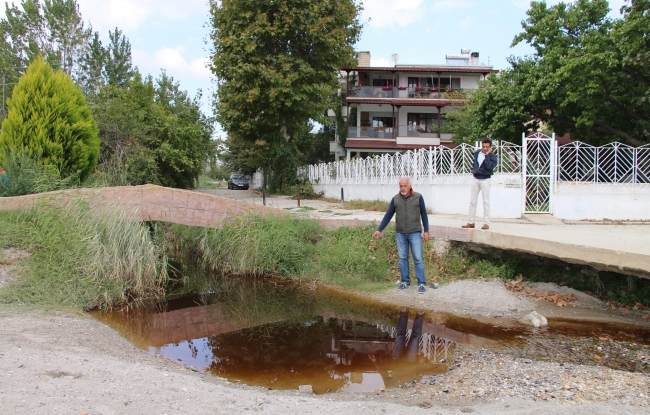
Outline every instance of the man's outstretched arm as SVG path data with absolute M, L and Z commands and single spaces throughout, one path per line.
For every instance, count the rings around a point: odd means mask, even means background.
M 395 209 L 394 202 L 392 199 L 391 202 L 387 211 L 384 217 L 377 230 L 373 235 L 374 238 L 377 238 L 387 225 L 389 224 L 395 213 Z

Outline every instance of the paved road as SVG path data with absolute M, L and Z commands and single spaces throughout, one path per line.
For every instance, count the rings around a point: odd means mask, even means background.
M 472 242 L 503 249 L 516 250 L 564 260 L 568 262 L 589 264 L 598 269 L 615 271 L 650 278 L 650 223 L 618 223 L 564 222 L 548 216 L 531 216 L 521 219 L 494 219 L 490 231 L 475 230 L 471 236 Z M 303 200 L 300 206 L 308 208 L 299 210 L 296 201 L 286 196 L 273 196 L 267 198 L 267 205 L 288 210 L 293 208 L 297 212 L 321 219 L 352 219 L 381 221 L 384 212 L 373 212 L 347 209 L 339 203 L 333 203 L 321 200 Z M 253 190 L 202 189 L 198 191 L 257 204 L 262 204 L 262 197 Z M 467 220 L 464 215 L 428 215 L 431 226 L 446 227 L 451 230 L 458 230 Z

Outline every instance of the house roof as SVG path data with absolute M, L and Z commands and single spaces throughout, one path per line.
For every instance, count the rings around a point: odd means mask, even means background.
M 342 67 L 342 71 L 349 72 L 353 71 L 360 72 L 417 72 L 430 73 L 434 72 L 449 73 L 474 73 L 481 74 L 498 73 L 499 71 L 492 68 L 484 66 L 482 67 L 466 67 L 440 65 L 436 66 L 407 66 L 385 67 L 354 67 L 346 66 Z

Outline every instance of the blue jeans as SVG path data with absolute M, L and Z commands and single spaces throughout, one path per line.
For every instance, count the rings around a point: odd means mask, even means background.
M 416 362 L 419 349 L 419 342 L 423 329 L 424 315 L 416 315 L 412 328 L 412 333 L 407 344 L 405 340 L 407 331 L 408 317 L 408 312 L 404 313 L 400 313 L 400 316 L 397 327 L 397 331 L 392 354 L 393 359 L 397 359 L 404 357 L 407 362 Z
M 421 232 L 414 232 L 410 233 L 396 233 L 396 238 L 399 260 L 399 266 L 401 274 L 401 281 L 410 284 L 409 267 L 408 261 L 409 245 L 412 254 L 416 276 L 418 284 L 426 284 L 425 275 L 425 271 L 423 259 L 423 245 Z

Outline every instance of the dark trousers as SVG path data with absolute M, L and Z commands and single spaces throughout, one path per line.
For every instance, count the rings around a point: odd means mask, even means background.
M 394 343 L 392 355 L 393 359 L 404 357 L 406 361 L 413 362 L 417 361 L 417 356 L 419 347 L 419 343 L 422 333 L 422 328 L 424 319 L 424 315 L 416 315 L 412 328 L 412 332 L 407 345 L 406 343 L 406 336 L 408 320 L 408 313 L 401 312 L 397 328 L 397 335 Z

